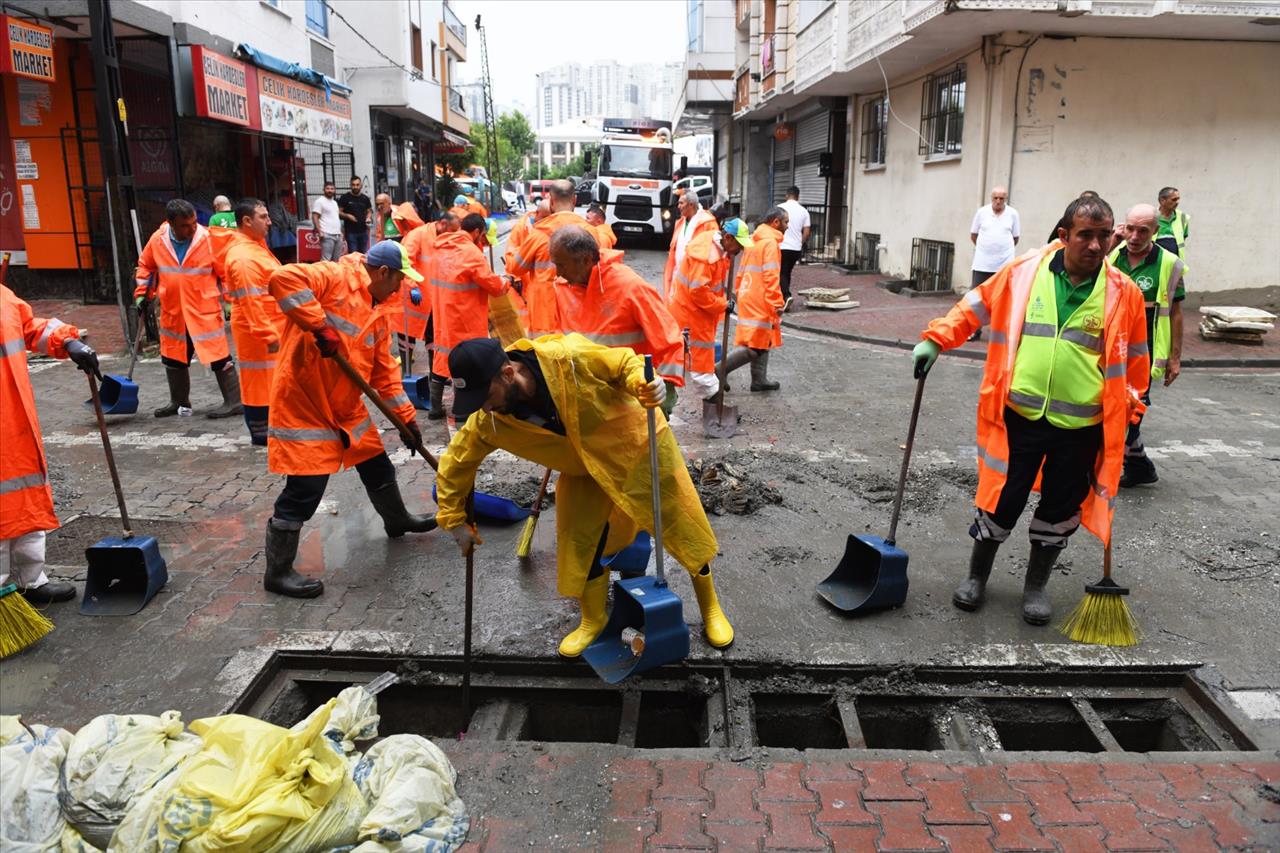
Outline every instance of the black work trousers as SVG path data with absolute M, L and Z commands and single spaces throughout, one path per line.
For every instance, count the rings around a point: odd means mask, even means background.
M 296 529 L 312 518 L 323 497 L 329 478 L 327 474 L 314 475 L 288 475 L 284 489 L 275 502 L 273 515 L 275 519 L 286 524 L 279 526 Z M 394 467 L 385 451 L 354 466 L 367 490 L 372 491 L 396 481 Z
M 1007 539 L 1026 505 L 1038 472 L 1042 474 L 1041 495 L 1030 525 L 1029 538 L 1034 543 L 1053 548 L 1065 548 L 1068 539 L 1080 525 L 1080 508 L 1090 489 L 1096 460 L 1102 439 L 1102 424 L 1076 429 L 1066 429 L 1054 426 L 1045 419 L 1029 420 L 1007 407 L 1004 414 L 1009 446 L 1008 473 L 994 513 L 979 510 L 969 533 L 975 539 L 1002 542 Z
M 781 262 L 780 285 L 785 300 L 791 297 L 791 277 L 793 269 L 800 259 L 802 255 L 802 250 L 781 249 Z

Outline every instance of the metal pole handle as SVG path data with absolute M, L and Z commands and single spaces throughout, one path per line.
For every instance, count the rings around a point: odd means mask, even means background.
M 403 420 L 386 404 L 372 387 L 354 368 L 341 353 L 335 353 L 332 357 L 349 379 L 358 386 L 365 395 L 396 428 L 407 444 L 417 450 L 434 470 L 438 470 L 438 461 L 423 445 L 413 433 L 409 431 Z
M 92 374 L 88 374 L 88 383 L 109 470 L 112 480 L 121 517 L 124 538 L 131 538 L 133 535 L 122 488 L 111 447 L 103 410 L 100 400 L 96 379 Z
M 657 442 L 656 408 L 648 408 L 646 412 L 648 425 L 649 454 L 654 525 L 653 535 L 656 563 L 657 577 L 660 585 L 666 585 L 665 574 L 661 511 L 661 501 Z M 652 355 L 644 355 L 644 374 L 647 382 L 652 382 L 654 378 Z
M 925 380 L 925 376 L 921 376 L 917 382 L 907 440 L 904 452 L 897 492 L 894 505 L 889 534 L 885 541 L 890 545 L 894 545 L 896 541 L 896 534 L 909 466 L 922 399 Z

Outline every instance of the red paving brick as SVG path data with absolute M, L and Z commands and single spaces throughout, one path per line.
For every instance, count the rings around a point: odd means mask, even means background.
M 876 845 L 881 833 L 879 827 L 826 825 L 819 828 L 821 835 L 830 841 L 830 850 L 852 853 L 877 850 Z
M 1188 809 L 1198 813 L 1211 828 L 1217 844 L 1226 847 L 1249 845 L 1253 834 L 1239 822 L 1240 808 L 1233 802 L 1229 800 L 1224 802 L 1215 801 L 1205 802 L 1190 802 L 1184 803 Z
M 702 816 L 706 806 L 705 802 L 698 800 L 664 799 L 654 801 L 658 817 L 657 832 L 648 840 L 651 847 L 697 847 L 710 848 L 715 846 L 713 840 L 701 831 Z
M 943 844 L 930 833 L 923 819 L 925 803 L 904 801 L 894 802 L 867 802 L 868 810 L 879 817 L 884 834 L 877 848 L 882 851 L 899 850 L 944 850 Z
M 1042 825 L 1072 825 L 1091 824 L 1096 821 L 1093 817 L 1081 811 L 1067 794 L 1067 785 L 1063 782 L 1016 781 L 1011 783 L 1013 787 L 1026 795 L 1033 808 L 1033 818 L 1036 823 Z
M 1072 853 L 1108 853 L 1108 849 L 1103 842 L 1106 830 L 1096 825 L 1090 826 L 1051 826 L 1043 827 L 1042 831 L 1045 836 L 1058 843 L 1062 850 Z
M 867 786 L 863 794 L 863 800 L 871 801 L 922 800 L 923 794 L 907 784 L 903 775 L 906 763 L 899 761 L 887 761 L 871 763 L 854 763 L 853 767 L 863 773 L 867 781 Z
M 994 849 L 1002 851 L 1054 851 L 1054 845 L 1031 820 L 1032 807 L 1026 804 L 1016 803 L 995 803 L 991 804 L 981 804 L 975 807 L 987 816 L 995 834 L 992 844 Z
M 1081 810 L 1096 817 L 1098 823 L 1104 826 L 1107 832 L 1105 843 L 1108 849 L 1115 851 L 1140 851 L 1163 850 L 1166 846 L 1163 841 L 1150 833 L 1139 818 L 1137 806 L 1128 802 L 1092 802 L 1081 804 Z
M 965 795 L 965 782 L 961 780 L 952 781 L 939 780 L 916 782 L 914 786 L 925 794 L 928 809 L 925 813 L 925 821 L 930 824 L 986 824 L 987 820 L 983 815 L 975 811 L 969 800 Z
M 661 782 L 651 795 L 654 800 L 670 798 L 689 800 L 699 799 L 704 800 L 709 799 L 709 793 L 701 786 L 700 775 L 711 766 L 705 762 L 674 760 L 667 760 L 658 763 Z
M 962 767 L 961 773 L 965 781 L 967 798 L 972 802 L 1026 802 L 1026 797 L 1010 786 L 1004 775 L 1004 767 L 997 765 Z
M 623 818 L 611 818 L 605 820 L 602 832 L 602 842 L 605 850 L 620 853 L 643 853 L 646 841 L 656 831 L 656 824 L 653 820 L 645 821 L 630 820 Z
M 760 803 L 760 809 L 768 815 L 769 832 L 763 844 L 765 850 L 823 850 L 827 848 L 826 842 L 815 833 L 813 817 L 818 808 L 818 804 L 813 802 L 793 801 L 765 801 Z
M 992 850 L 994 832 L 990 826 L 985 824 L 981 826 L 965 825 L 951 825 L 935 826 L 931 828 L 934 835 L 943 841 L 950 853 L 981 853 Z
M 754 823 L 736 824 L 715 822 L 708 820 L 705 824 L 705 832 L 715 839 L 718 845 L 717 849 L 726 853 L 735 853 L 759 850 L 761 842 L 767 833 L 766 823 Z
M 707 821 L 764 821 L 764 815 L 756 809 L 754 794 L 760 785 L 760 774 L 752 769 L 733 764 L 713 766 L 705 775 L 705 787 L 711 794 L 713 805 L 707 812 Z
M 791 800 L 814 801 L 814 793 L 804 787 L 801 777 L 802 763 L 777 763 L 763 772 L 764 786 L 760 790 L 757 797 L 759 801 L 772 800 Z
M 848 824 L 875 823 L 875 818 L 862 805 L 860 796 L 864 786 L 861 781 L 831 780 L 833 781 L 811 781 L 808 786 L 818 797 L 821 807 L 817 817 L 818 824 L 833 823 Z
M 1055 764 L 1048 767 L 1065 778 L 1068 785 L 1068 795 L 1074 802 L 1107 801 L 1117 801 L 1126 799 L 1124 794 L 1115 790 L 1102 779 L 1099 764 Z

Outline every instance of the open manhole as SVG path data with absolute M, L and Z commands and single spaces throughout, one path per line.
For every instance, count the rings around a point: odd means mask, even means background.
M 668 667 L 616 687 L 602 683 L 587 669 L 546 661 L 485 660 L 472 669 L 472 717 L 462 720 L 460 659 L 280 651 L 273 655 L 231 709 L 289 727 L 348 685 L 368 682 L 386 670 L 397 672 L 401 681 L 378 695 L 381 734 L 410 733 L 439 738 L 453 737 L 465 728 L 468 740 L 609 743 L 637 749 L 701 748 L 860 749 L 1104 753 L 1127 752 L 1212 752 L 1256 749 L 1251 738 L 1192 678 L 1193 667 L 1122 667 L 1076 671 L 1016 668 L 984 670 L 917 669 L 906 679 L 884 668 L 788 667 L 786 679 L 779 679 L 776 668 L 760 665 Z

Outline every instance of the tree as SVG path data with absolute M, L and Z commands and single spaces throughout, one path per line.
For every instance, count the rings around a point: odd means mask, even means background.
M 523 162 L 525 155 L 536 145 L 536 136 L 524 115 L 518 112 L 503 113 L 497 120 L 496 127 L 498 141 L 497 164 L 501 181 L 517 180 L 523 177 Z M 488 167 L 489 161 L 486 142 L 484 138 L 483 125 L 473 126 L 472 134 L 475 162 Z

